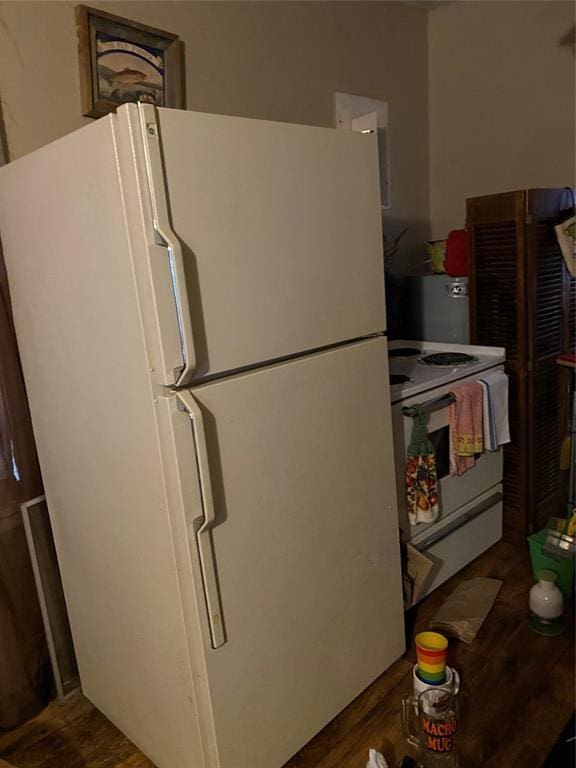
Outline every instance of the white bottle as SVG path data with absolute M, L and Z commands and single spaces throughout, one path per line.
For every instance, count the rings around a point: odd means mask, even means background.
M 557 574 L 551 570 L 544 569 L 537 572 L 538 582 L 531 588 L 529 596 L 529 604 L 531 615 L 530 625 L 537 632 L 548 635 L 558 635 L 562 630 L 563 598 L 562 593 L 556 585 Z

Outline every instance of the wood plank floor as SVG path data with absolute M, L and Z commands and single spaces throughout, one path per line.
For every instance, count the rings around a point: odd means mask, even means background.
M 564 634 L 556 638 L 542 638 L 528 628 L 527 595 L 533 580 L 527 551 L 501 541 L 437 591 L 418 607 L 415 630 L 425 628 L 431 616 L 460 580 L 474 576 L 487 576 L 503 579 L 504 585 L 490 614 L 474 642 L 469 645 L 451 641 L 448 661 L 460 671 L 463 685 L 462 699 L 461 768 L 539 768 L 575 707 L 574 680 L 574 626 L 572 604 L 567 609 L 568 624 Z M 35 719 L 14 731 L 0 735 L 0 764 L 22 768 L 155 768 L 147 759 L 79 694 L 63 705 L 54 702 Z M 410 677 L 415 655 L 412 647 L 406 655 L 392 666 L 283 768 L 365 768 L 368 748 L 374 747 L 382 751 L 393 768 L 407 751 L 400 724 L 400 700 L 410 692 Z

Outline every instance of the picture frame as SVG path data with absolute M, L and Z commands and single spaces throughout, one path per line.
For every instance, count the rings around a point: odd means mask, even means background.
M 86 5 L 78 5 L 75 10 L 78 39 L 82 112 L 85 116 L 97 118 L 114 111 L 122 104 L 142 101 L 164 107 L 183 108 L 183 83 L 182 46 L 178 35 L 142 24 Z

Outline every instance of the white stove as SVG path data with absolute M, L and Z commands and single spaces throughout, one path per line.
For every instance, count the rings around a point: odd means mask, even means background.
M 502 450 L 486 451 L 477 457 L 474 467 L 460 476 L 450 475 L 450 408 L 453 398 L 450 391 L 459 384 L 476 381 L 488 370 L 503 369 L 506 351 L 502 348 L 417 341 L 398 340 L 389 342 L 389 362 L 399 519 L 403 539 L 435 563 L 422 597 L 430 592 L 501 538 L 502 534 L 502 488 L 503 466 Z M 412 430 L 412 407 L 417 403 L 429 412 L 428 432 L 435 449 L 438 480 L 440 514 L 434 522 L 411 525 L 408 518 L 405 481 L 406 456 Z
M 389 342 L 390 387 L 392 403 L 399 401 L 455 381 L 472 376 L 485 370 L 503 364 L 505 359 L 505 352 L 504 348 L 440 343 L 424 341 L 411 341 L 398 340 Z

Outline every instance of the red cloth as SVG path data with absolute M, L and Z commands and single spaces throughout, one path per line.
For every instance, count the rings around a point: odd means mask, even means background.
M 445 269 L 447 274 L 454 277 L 468 276 L 469 272 L 469 240 L 467 230 L 454 230 L 449 233 L 446 243 Z
M 576 354 L 571 352 L 569 353 L 561 354 L 555 359 L 558 364 L 564 365 L 568 367 L 576 367 Z

